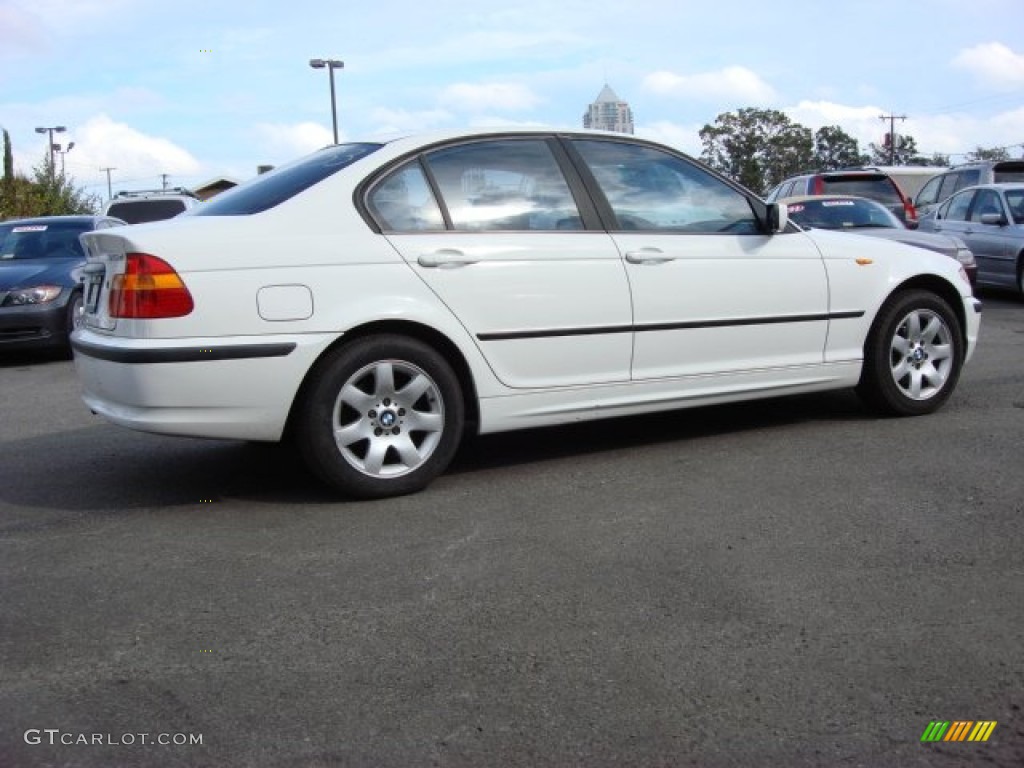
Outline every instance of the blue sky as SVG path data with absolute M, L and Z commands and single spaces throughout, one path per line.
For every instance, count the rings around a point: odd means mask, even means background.
M 897 128 L 915 137 L 921 151 L 951 154 L 955 162 L 977 146 L 1009 146 L 1016 157 L 1024 152 L 1024 8 L 1022 0 L 859 0 L 843 3 L 803 0 L 691 2 L 686 0 L 506 0 L 502 3 L 392 0 L 295 0 L 291 3 L 257 0 L 0 0 L 0 125 L 11 133 L 17 169 L 27 172 L 44 157 L 47 140 L 34 127 L 65 125 L 75 146 L 64 158 L 67 173 L 88 190 L 106 198 L 109 166 L 114 190 L 159 187 L 164 173 L 170 185 L 192 186 L 222 175 L 242 180 L 254 175 L 257 164 L 279 164 L 331 142 L 330 91 L 326 71 L 309 68 L 310 57 L 333 57 L 346 62 L 336 81 L 341 139 L 400 132 L 485 125 L 581 126 L 582 114 L 606 82 L 633 108 L 638 134 L 699 155 L 699 129 L 721 113 L 745 107 L 777 108 L 810 128 L 837 124 L 867 147 L 887 130 L 879 115 L 907 115 Z

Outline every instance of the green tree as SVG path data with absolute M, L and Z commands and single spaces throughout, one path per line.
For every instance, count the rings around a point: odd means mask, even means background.
M 869 157 L 861 154 L 858 141 L 837 126 L 825 126 L 817 130 L 814 135 L 814 167 L 823 170 L 834 170 L 846 167 L 852 167 L 867 164 Z
M 916 144 L 916 140 L 910 135 L 895 135 L 894 145 L 884 145 L 880 146 L 874 143 L 869 144 L 871 156 L 871 163 L 877 165 L 929 165 L 928 159 L 919 155 Z
M 3 128 L 3 167 L 4 173 L 3 178 L 5 182 L 14 178 L 13 153 L 10 137 L 7 130 Z
M 699 133 L 703 146 L 701 159 L 712 167 L 756 191 L 763 191 L 789 176 L 808 168 L 813 163 L 814 143 L 810 129 L 794 122 L 781 111 L 750 108 L 746 108 L 733 112 L 720 114 L 713 125 L 705 125 Z
M 32 179 L 15 172 L 10 138 L 6 128 L 3 132 L 3 177 L 0 181 L 0 219 L 55 215 L 96 213 L 101 201 L 98 196 L 88 194 L 63 173 L 55 173 L 51 153 L 47 152 L 42 162 L 33 168 Z
M 986 161 L 1001 161 L 1010 159 L 1009 151 L 1005 147 L 991 148 L 986 149 L 978 146 L 975 150 L 967 155 L 967 162 Z
M 921 165 L 934 166 L 950 166 L 950 156 L 939 153 L 934 153 L 929 157 L 924 157 L 920 158 L 925 162 L 920 163 Z

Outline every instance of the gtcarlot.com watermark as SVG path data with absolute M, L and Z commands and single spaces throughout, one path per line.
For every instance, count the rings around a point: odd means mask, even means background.
M 29 729 L 24 732 L 24 742 L 29 745 L 102 746 L 149 746 L 153 745 L 166 746 L 194 746 L 203 744 L 203 734 L 181 733 L 153 733 L 149 732 L 129 733 L 91 733 L 63 731 L 59 729 L 46 728 L 48 729 Z

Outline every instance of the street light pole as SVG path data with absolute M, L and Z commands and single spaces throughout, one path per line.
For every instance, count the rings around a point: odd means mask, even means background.
M 72 150 L 75 145 L 75 142 L 70 142 L 66 149 L 62 149 L 60 144 L 55 145 L 55 150 L 61 155 L 62 167 L 62 177 L 65 176 L 65 158 L 66 154 Z
M 334 144 L 338 144 L 338 126 L 336 100 L 335 91 L 334 70 L 344 68 L 344 62 L 336 59 L 324 59 L 316 58 L 309 61 L 310 66 L 315 69 L 319 69 L 328 68 L 329 75 Z
M 54 155 L 55 149 L 53 138 L 53 133 L 61 133 L 66 131 L 66 126 L 56 126 L 52 127 L 36 127 L 35 131 L 40 134 L 49 134 L 49 147 L 50 169 L 51 183 L 55 177 L 55 159 Z

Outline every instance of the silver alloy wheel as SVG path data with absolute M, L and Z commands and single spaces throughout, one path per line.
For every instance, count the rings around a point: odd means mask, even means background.
M 72 296 L 69 312 L 70 323 L 69 332 L 80 329 L 84 325 L 85 315 L 84 301 L 80 293 L 77 293 Z
M 954 369 L 954 349 L 951 330 L 940 315 L 930 309 L 918 308 L 909 312 L 898 324 L 890 344 L 890 367 L 893 380 L 904 395 L 913 400 L 920 401 L 927 400 L 941 392 Z
M 339 451 L 346 462 L 363 474 L 375 478 L 395 478 L 412 472 L 428 460 L 440 442 L 445 424 L 444 404 L 439 387 L 421 368 L 408 362 L 393 360 L 382 360 L 366 365 L 346 380 L 335 401 L 332 412 L 333 437 Z

